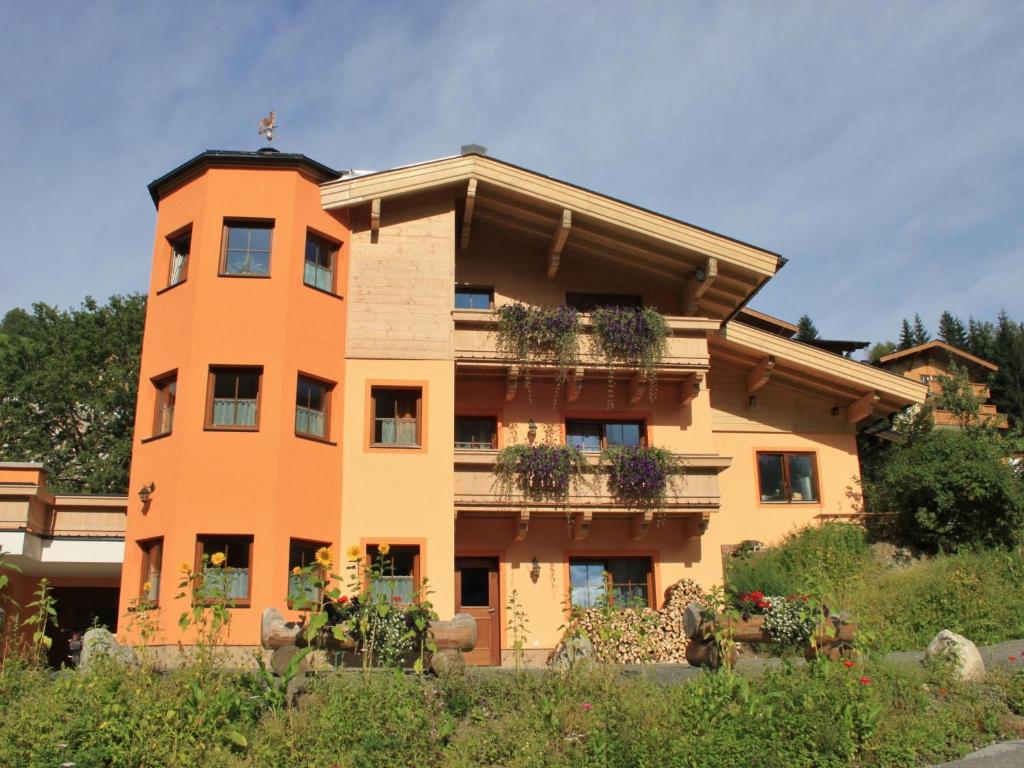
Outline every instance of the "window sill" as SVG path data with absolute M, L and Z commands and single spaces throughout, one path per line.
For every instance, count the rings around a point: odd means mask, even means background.
M 334 298 L 340 300 L 344 300 L 344 296 L 340 294 L 333 291 L 329 291 L 307 283 L 303 283 L 304 286 L 311 289 L 320 294 Z
M 204 427 L 204 431 L 225 432 L 259 432 L 259 426 L 241 426 L 213 425 L 208 424 Z
M 270 279 L 271 275 L 269 274 L 253 274 L 231 273 L 226 273 L 220 272 L 217 277 L 230 278 L 257 279 Z
M 159 608 L 159 601 L 152 601 L 144 604 L 136 605 L 131 605 L 127 608 L 127 612 L 132 613 L 137 613 L 137 612 L 154 610 Z
M 337 442 L 331 440 L 327 438 L 305 433 L 295 432 L 295 437 L 302 439 L 331 446 L 337 446 Z
M 228 599 L 226 607 L 229 609 L 247 609 L 251 607 L 251 600 L 247 598 L 245 599 Z M 192 603 L 193 607 L 199 606 L 210 607 L 217 605 L 220 601 L 208 600 L 203 601 L 193 601 Z
M 165 438 L 170 437 L 173 433 L 172 431 L 168 431 L 168 432 L 152 435 L 148 437 L 141 438 L 140 443 L 144 444 L 156 441 Z
M 386 450 L 390 449 L 405 450 L 422 450 L 422 446 L 419 444 L 395 444 L 371 443 L 368 447 L 372 449 L 381 449 Z
M 821 502 L 817 500 L 808 500 L 804 501 L 790 500 L 778 500 L 774 501 L 770 500 L 762 500 L 758 503 L 762 505 L 779 506 L 794 505 L 813 506 L 815 505 L 820 506 Z
M 156 291 L 154 295 L 160 295 L 165 293 L 173 289 L 186 283 L 187 281 L 187 277 L 178 282 L 173 284 L 168 285 Z

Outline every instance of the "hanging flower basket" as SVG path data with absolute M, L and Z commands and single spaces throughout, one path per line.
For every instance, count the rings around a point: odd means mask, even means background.
M 666 351 L 669 329 L 665 318 L 653 308 L 621 307 L 597 307 L 591 314 L 593 330 L 592 343 L 594 354 L 604 359 L 608 367 L 609 377 L 609 408 L 614 407 L 613 364 L 620 364 L 636 367 L 639 372 L 649 383 L 649 395 L 652 402 L 656 396 L 656 369 L 663 359 Z
M 624 446 L 612 446 L 601 452 L 601 462 L 608 474 L 608 488 L 612 495 L 629 506 L 640 507 L 663 506 L 674 473 L 678 472 L 678 463 L 674 455 L 664 448 Z
M 506 498 L 518 495 L 530 501 L 543 501 L 562 502 L 566 501 L 573 486 L 583 482 L 586 461 L 581 451 L 574 445 L 518 445 L 505 447 L 498 452 L 495 471 L 500 491 Z
M 528 394 L 532 394 L 529 371 L 529 363 L 545 363 L 554 364 L 556 368 L 556 382 L 559 386 L 564 383 L 572 369 L 576 367 L 579 357 L 579 314 L 574 308 L 564 305 L 549 307 L 533 307 L 518 303 L 501 306 L 497 311 L 498 323 L 496 346 L 498 353 L 508 359 L 526 365 L 525 381 Z

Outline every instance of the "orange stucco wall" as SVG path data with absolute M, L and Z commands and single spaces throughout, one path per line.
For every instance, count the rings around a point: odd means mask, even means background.
M 332 215 L 321 210 L 318 182 L 295 170 L 212 168 L 165 196 L 159 204 L 138 399 L 121 598 L 122 615 L 139 592 L 141 564 L 139 541 L 164 536 L 163 572 L 160 594 L 166 641 L 177 641 L 176 618 L 186 601 L 176 600 L 179 565 L 193 563 L 197 534 L 243 534 L 254 536 L 251 570 L 251 608 L 234 610 L 229 642 L 236 644 L 258 643 L 259 614 L 265 605 L 285 609 L 289 539 L 293 537 L 337 543 L 339 536 L 338 500 L 341 496 L 342 462 L 338 439 L 343 429 L 343 408 L 331 407 L 329 434 L 333 444 L 300 438 L 294 434 L 296 380 L 300 372 L 335 382 L 334 403 L 339 402 L 344 386 L 345 299 L 303 285 L 304 253 L 307 228 L 341 242 L 336 283 L 344 294 L 349 236 L 346 214 Z M 204 428 L 210 365 L 263 366 L 258 432 L 209 431 Z M 274 219 L 269 278 L 222 277 L 218 275 L 225 218 Z M 151 440 L 156 393 L 150 380 L 171 370 L 177 370 L 177 400 L 172 434 Z M 187 281 L 166 290 L 170 255 L 168 236 L 191 224 L 192 236 Z M 133 491 L 152 481 L 157 487 L 146 509 Z

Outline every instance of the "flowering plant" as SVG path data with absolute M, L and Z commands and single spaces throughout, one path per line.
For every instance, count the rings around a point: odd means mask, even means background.
M 609 368 L 609 407 L 613 407 L 613 394 L 612 363 L 620 363 L 638 367 L 639 372 L 649 383 L 649 395 L 652 401 L 656 396 L 656 367 L 664 357 L 669 329 L 665 318 L 653 308 L 624 307 L 607 306 L 595 308 L 591 315 L 593 329 L 592 344 L 596 355 L 604 358 Z
M 632 506 L 642 506 L 661 505 L 664 501 L 673 473 L 677 468 L 677 461 L 672 453 L 666 449 L 636 446 L 613 446 L 603 450 L 600 457 L 608 472 L 608 486 L 611 494 Z
M 543 444 L 539 445 L 517 445 L 504 447 L 498 453 L 495 470 L 500 491 L 505 496 L 520 494 L 527 499 L 537 501 L 566 501 L 572 485 L 582 482 L 586 464 L 585 458 L 577 446 Z
M 574 308 L 564 305 L 549 307 L 530 307 L 520 303 L 501 306 L 497 311 L 498 323 L 496 346 L 499 353 L 509 359 L 522 362 L 542 361 L 554 363 L 556 367 L 556 383 L 563 384 L 579 358 L 579 316 Z M 529 367 L 525 377 L 528 394 L 530 390 Z
M 762 591 L 754 591 L 740 594 L 737 600 L 737 607 L 740 611 L 743 618 L 749 618 L 750 615 L 764 615 L 772 605 Z
M 811 640 L 822 619 L 822 610 L 805 595 L 787 597 L 777 596 L 765 598 L 770 605 L 766 612 L 763 627 L 773 641 L 782 645 L 798 645 L 806 643 Z

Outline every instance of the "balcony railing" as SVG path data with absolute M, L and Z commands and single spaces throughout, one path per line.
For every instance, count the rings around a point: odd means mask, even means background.
M 974 397 L 984 400 L 990 399 L 991 395 L 988 385 L 979 383 L 971 383 L 971 387 Z M 928 381 L 928 395 L 938 397 L 943 393 L 943 388 L 940 382 L 936 380 Z
M 566 513 L 585 510 L 607 513 L 631 513 L 636 511 L 613 496 L 608 490 L 607 475 L 597 473 L 598 454 L 585 454 L 586 459 L 593 471 L 588 477 L 593 483 L 572 493 L 566 504 L 528 501 L 518 498 L 502 497 L 496 482 L 495 468 L 498 451 L 494 450 L 455 450 L 455 506 L 458 513 L 511 513 L 525 508 L 533 512 Z M 716 510 L 720 504 L 718 474 L 732 463 L 730 458 L 709 454 L 677 454 L 681 470 L 670 486 L 666 500 L 660 511 L 670 515 Z
M 991 404 L 982 404 L 980 408 L 979 421 L 997 429 L 1004 429 L 1008 428 L 1008 420 L 1006 414 L 1001 414 L 996 411 L 996 406 Z M 936 427 L 961 427 L 961 422 L 954 414 L 944 410 L 936 409 L 933 412 L 934 423 Z
M 498 320 L 496 311 L 468 310 L 453 310 L 454 328 L 453 351 L 459 367 L 503 367 L 523 363 L 540 370 L 550 366 L 541 361 L 510 361 L 497 352 L 497 336 Z M 659 375 L 674 374 L 684 376 L 695 371 L 705 371 L 709 364 L 707 333 L 719 328 L 719 321 L 700 318 L 670 316 L 666 318 L 670 331 L 663 360 L 658 367 Z M 590 341 L 592 329 L 590 315 L 584 313 L 580 318 L 581 345 L 579 365 L 583 368 L 607 370 L 608 366 L 604 359 L 592 353 Z M 615 365 L 614 367 L 629 371 L 629 366 Z

